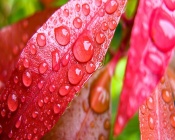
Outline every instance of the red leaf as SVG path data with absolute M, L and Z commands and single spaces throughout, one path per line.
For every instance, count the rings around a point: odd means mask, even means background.
M 0 127 L 3 129 L 0 135 L 0 139 L 5 139 L 10 138 L 14 139 L 18 138 L 39 139 L 48 131 L 53 127 L 64 111 L 76 92 L 79 91 L 85 82 L 91 75 L 93 71 L 89 71 L 89 63 L 95 66 L 94 70 L 98 68 L 106 52 L 110 42 L 113 36 L 115 27 L 116 27 L 124 7 L 126 1 L 119 1 L 111 0 L 104 2 L 98 0 L 94 1 L 86 1 L 86 3 L 79 0 L 74 1 L 70 1 L 53 14 L 48 20 L 32 37 L 28 42 L 26 47 L 23 50 L 17 63 L 15 68 L 0 97 L 0 110 L 4 112 L 0 117 Z M 108 29 L 104 31 L 102 26 L 98 26 L 104 23 L 108 23 Z M 57 36 L 57 32 L 58 30 L 54 30 L 62 27 L 61 36 Z M 65 95 L 66 90 L 62 90 L 66 85 L 70 91 Z M 92 49 L 93 53 L 90 59 L 87 54 Z M 74 49 L 79 49 L 80 44 L 83 48 L 75 53 Z M 15 109 L 11 110 L 11 105 L 13 104 L 17 105 Z M 19 81 L 15 84 L 14 77 L 18 77 Z M 26 60 L 30 63 L 27 68 L 25 64 Z M 81 59 L 83 54 L 85 56 L 85 60 Z M 83 4 L 87 5 L 83 9 Z M 36 50 L 36 54 L 31 53 Z M 63 39 L 70 40 L 65 42 Z M 97 36 L 100 31 L 101 35 Z M 58 71 L 58 65 L 60 68 Z
M 58 139 L 63 140 L 71 140 L 69 139 L 78 140 L 83 140 L 83 139 L 87 140 L 104 139 L 108 139 L 109 137 L 110 125 L 110 114 L 111 116 L 110 107 L 110 86 L 111 76 L 109 73 L 109 67 L 106 67 L 102 69 L 93 74 L 92 78 L 91 78 L 85 86 L 80 92 L 78 96 L 72 101 L 70 106 L 61 117 L 55 126 L 49 133 L 44 136 L 43 140 L 54 140 Z
M 141 135 L 141 139 L 144 140 L 150 139 L 153 140 L 158 139 L 160 140 L 169 139 L 173 140 L 175 136 L 175 110 L 173 96 L 173 92 L 170 84 L 169 79 L 167 75 L 164 76 L 166 77 L 163 77 L 160 83 L 159 83 L 154 91 L 153 95 L 147 98 L 146 102 L 140 107 L 139 114 L 140 125 Z
M 129 53 L 128 60 L 125 77 L 124 84 L 121 95 L 118 114 L 116 120 L 115 128 L 114 132 L 116 135 L 120 133 L 126 124 L 128 120 L 132 117 L 139 107 L 143 102 L 150 94 L 164 73 L 166 69 L 168 63 L 175 43 L 175 23 L 171 16 L 172 12 L 167 8 L 161 0 L 150 0 L 144 1 L 146 0 L 140 0 L 138 11 L 136 16 L 133 31 L 132 29 L 131 45 Z

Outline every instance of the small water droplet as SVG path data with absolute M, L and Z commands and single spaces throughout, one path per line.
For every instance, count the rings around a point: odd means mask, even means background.
M 1 112 L 1 116 L 4 117 L 6 116 L 6 110 L 4 108 Z
M 36 111 L 35 110 L 32 114 L 32 118 L 36 118 L 37 117 L 39 113 Z
M 118 8 L 118 4 L 115 0 L 111 0 L 107 2 L 105 6 L 105 10 L 107 14 L 113 14 Z
M 170 120 L 172 127 L 174 127 L 175 129 L 175 114 L 171 114 L 170 116 Z
M 9 110 L 13 112 L 17 110 L 18 106 L 18 97 L 16 93 L 12 93 L 8 95 L 7 103 Z
M 76 65 L 72 65 L 69 70 L 68 73 L 68 78 L 70 83 L 74 85 L 78 84 L 82 79 L 83 77 L 82 66 L 77 64 Z
M 48 103 L 49 99 L 47 96 L 44 98 L 44 103 Z
M 1 123 L 0 126 L 0 135 L 2 133 L 3 129 Z
M 8 135 L 9 138 L 12 138 L 13 134 L 12 130 L 11 130 Z
M 90 11 L 90 6 L 86 3 L 82 5 L 82 10 L 84 15 L 87 16 L 89 15 Z
M 22 120 L 22 116 L 20 116 L 15 125 L 16 128 L 19 128 L 21 124 Z
M 143 104 L 140 108 L 142 114 L 145 114 L 146 110 L 146 106 L 144 105 Z
M 169 110 L 172 111 L 173 111 L 174 107 L 174 103 L 171 103 L 169 106 Z
M 94 48 L 92 44 L 92 42 L 89 37 L 85 36 L 83 37 L 78 39 L 73 47 L 73 53 L 75 58 L 80 62 L 85 62 L 89 61 L 92 57 L 94 52 Z
M 61 27 L 58 27 L 54 29 L 56 41 L 59 42 L 57 43 L 63 46 L 66 46 L 70 41 L 70 32 L 68 28 L 69 27 L 63 26 L 59 26 Z
M 96 34 L 96 38 L 95 39 L 98 44 L 100 44 L 104 43 L 105 39 L 106 39 L 105 35 L 101 32 L 100 32 Z
M 100 134 L 98 140 L 106 140 L 104 135 L 102 134 Z
M 75 5 L 75 9 L 78 13 L 80 10 L 80 5 L 78 4 Z
M 60 104 L 55 104 L 53 108 L 55 114 L 58 114 L 60 111 Z
M 41 99 L 39 100 L 38 101 L 38 105 L 39 107 L 43 107 L 44 103 L 42 99 Z
M 33 55 L 35 55 L 37 51 L 36 48 L 36 46 L 32 44 L 31 46 L 30 44 L 30 53 Z
M 110 128 L 110 122 L 107 118 L 104 123 L 104 128 L 107 130 L 111 129 Z
M 28 134 L 27 136 L 28 140 L 31 140 L 32 138 L 32 134 Z
M 107 29 L 108 31 L 108 24 L 105 22 L 103 22 L 102 25 L 102 30 L 106 31 Z
M 54 84 L 51 84 L 49 87 L 49 91 L 52 92 L 54 92 L 56 88 Z
M 34 134 L 36 134 L 38 130 L 37 128 L 34 128 L 33 131 Z
M 111 20 L 108 24 L 110 30 L 114 30 L 117 26 L 117 22 L 115 20 Z
M 22 96 L 21 98 L 21 102 L 24 103 L 25 101 L 25 96 Z
M 19 80 L 18 76 L 14 76 L 14 83 L 16 83 L 16 85 L 19 81 Z
M 90 126 L 92 128 L 94 128 L 95 124 L 94 121 L 91 121 Z
M 22 35 L 22 40 L 25 44 L 27 42 L 29 37 L 28 34 L 27 35 L 26 33 Z
M 86 69 L 87 73 L 91 74 L 92 73 L 94 72 L 96 68 L 95 64 L 91 61 L 89 61 L 86 65 Z
M 69 53 L 66 53 L 61 60 L 61 61 L 64 67 L 65 66 L 68 64 L 70 57 Z
M 85 101 L 83 101 L 82 106 L 83 106 L 83 110 L 86 112 L 88 112 L 89 107 L 87 102 Z
M 23 84 L 27 87 L 29 87 L 31 85 L 32 81 L 32 77 L 31 73 L 27 70 L 23 72 L 23 77 L 22 78 Z
M 102 17 L 105 15 L 105 11 L 102 9 L 100 9 L 99 12 L 99 16 Z
M 29 60 L 28 59 L 24 59 L 23 61 L 23 65 L 25 68 L 29 68 Z
M 42 80 L 38 82 L 38 88 L 41 89 L 43 87 L 44 81 Z
M 82 27 L 82 20 L 78 17 L 76 17 L 73 21 L 73 23 L 74 27 L 78 29 Z
M 100 7 L 102 3 L 102 0 L 95 0 L 95 2 L 96 6 Z
M 48 64 L 45 62 L 44 62 L 40 64 L 39 67 L 39 71 L 42 75 L 43 74 L 48 70 Z
M 29 23 L 27 20 L 23 20 L 22 25 L 24 28 L 28 28 L 27 27 Z
M 57 49 L 53 51 L 52 54 L 52 69 L 57 72 L 59 70 L 60 66 L 60 62 L 59 51 Z
M 169 10 L 174 11 L 175 9 L 175 0 L 164 0 L 164 2 L 166 6 Z
M 175 22 L 172 17 L 163 10 L 160 8 L 156 8 L 152 13 L 151 19 L 152 19 L 150 23 L 150 35 L 152 39 L 153 42 L 160 51 L 167 52 L 173 49 L 174 48 L 175 40 Z
M 69 10 L 68 9 L 64 9 L 63 13 L 65 17 L 68 17 L 69 15 Z
M 166 89 L 163 89 L 162 92 L 162 96 L 163 100 L 167 103 L 169 103 L 172 99 L 171 93 Z
M 152 129 L 153 131 L 154 128 L 154 124 L 155 126 L 154 121 L 154 120 L 152 116 L 150 114 L 148 117 L 148 124 L 151 130 Z
M 46 37 L 44 33 L 38 33 L 37 36 L 36 40 L 38 45 L 38 46 L 43 47 L 46 45 Z
M 154 102 L 152 97 L 149 97 L 146 101 L 147 108 L 148 107 L 151 111 L 154 107 Z
M 62 85 L 64 86 L 61 86 L 59 90 L 59 94 L 62 96 L 66 96 L 70 91 L 70 86 L 66 85 Z

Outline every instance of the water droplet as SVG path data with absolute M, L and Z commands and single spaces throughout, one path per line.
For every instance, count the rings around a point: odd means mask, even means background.
M 63 13 L 65 17 L 68 17 L 69 15 L 69 10 L 68 9 L 64 9 Z
M 36 111 L 35 110 L 32 114 L 32 118 L 36 118 L 37 117 L 39 113 Z
M 6 110 L 4 108 L 1 112 L 1 116 L 4 117 L 6 116 Z
M 117 26 L 117 22 L 115 20 L 111 20 L 108 24 L 110 30 L 114 30 Z
M 44 103 L 48 103 L 49 99 L 47 96 L 44 98 Z
M 22 23 L 22 25 L 25 29 L 28 25 L 30 23 L 26 20 L 25 19 Z
M 174 127 L 175 129 L 175 114 L 171 114 L 170 116 L 170 120 L 172 127 Z
M 63 57 L 61 61 L 64 67 L 65 66 L 68 64 L 70 57 L 69 53 L 66 53 Z
M 55 36 L 56 40 L 58 43 L 59 44 L 63 46 L 66 46 L 70 41 L 70 32 L 68 28 L 69 27 L 64 26 L 60 26 L 60 27 L 55 28 L 54 33 L 55 31 Z
M 72 65 L 69 70 L 68 73 L 68 78 L 70 83 L 74 85 L 78 84 L 82 79 L 83 78 L 83 74 L 81 65 L 77 65 L 79 64 L 75 65 Z
M 73 47 L 73 53 L 75 57 L 78 61 L 84 63 L 82 62 L 86 62 L 89 61 L 92 57 L 94 52 L 94 48 L 92 44 L 90 39 L 86 36 L 83 37 L 78 39 Z
M 167 103 L 169 103 L 172 99 L 171 93 L 166 89 L 163 89 L 162 92 L 162 96 L 163 100 Z
M 102 9 L 100 9 L 99 12 L 98 12 L 100 17 L 103 17 L 105 15 L 105 11 Z
M 152 19 L 150 23 L 150 34 L 153 41 L 156 46 L 160 51 L 167 52 L 173 49 L 174 48 L 175 40 L 175 22 L 172 17 L 163 10 L 159 8 L 156 8 L 152 13 L 151 19 Z
M 151 111 L 154 107 L 154 102 L 152 97 L 148 97 L 150 98 L 147 98 L 146 103 L 147 106 Z
M 34 128 L 33 131 L 34 134 L 36 134 L 38 130 L 37 128 Z
M 32 134 L 28 134 L 27 136 L 28 140 L 31 140 L 32 138 Z
M 75 9 L 78 13 L 80 10 L 80 5 L 78 4 L 76 4 Z
M 104 43 L 105 39 L 106 39 L 105 35 L 101 32 L 100 32 L 96 34 L 96 38 L 95 39 L 98 44 L 100 44 Z
M 163 73 L 162 68 L 163 70 L 162 66 L 163 68 L 163 64 L 161 59 L 156 52 L 152 53 L 154 52 L 147 52 L 146 57 L 145 55 L 145 60 L 144 61 L 146 66 L 155 74 L 162 74 Z
M 162 84 L 166 83 L 165 82 L 165 77 L 163 76 L 160 81 L 161 81 Z
M 94 72 L 96 68 L 95 64 L 91 61 L 89 61 L 86 65 L 86 69 L 87 73 L 91 74 L 92 73 Z
M 143 104 L 140 108 L 142 114 L 145 114 L 146 110 L 146 106 L 144 105 Z
M 113 14 L 118 8 L 118 4 L 115 0 L 111 0 L 107 2 L 105 6 L 105 10 L 107 14 Z
M 26 33 L 22 35 L 22 40 L 25 44 L 27 42 L 29 37 L 28 34 L 27 35 Z
M 102 25 L 102 30 L 106 31 L 107 29 L 108 31 L 108 24 L 105 22 L 103 22 Z
M 7 103 L 9 110 L 13 112 L 17 110 L 18 106 L 18 98 L 16 93 L 12 93 L 8 95 Z
M 39 71 L 42 75 L 43 74 L 48 70 L 48 64 L 45 62 L 44 62 L 40 64 L 39 67 Z
M 87 16 L 89 15 L 90 11 L 90 6 L 86 3 L 82 5 L 82 10 L 84 15 Z
M 1 134 L 3 130 L 2 125 L 0 125 L 0 134 Z
M 44 33 L 38 33 L 37 36 L 37 38 L 36 38 L 38 46 L 43 47 L 46 45 L 46 37 Z
M 44 103 L 42 99 L 41 99 L 39 100 L 38 101 L 38 105 L 39 107 L 43 107 Z
M 95 0 L 96 7 L 97 5 L 98 7 L 101 6 L 102 2 L 102 0 Z
M 43 87 L 44 81 L 42 81 L 42 80 L 38 82 L 38 88 L 41 89 Z
M 62 96 L 66 96 L 70 91 L 70 86 L 66 85 L 62 86 L 61 86 L 59 90 L 59 94 Z
M 23 83 L 26 87 L 29 87 L 31 85 L 32 81 L 32 77 L 31 73 L 27 70 L 25 71 L 24 71 L 22 79 Z
M 173 111 L 174 107 L 174 103 L 171 103 L 169 106 L 169 110 L 172 111 Z
M 175 1 L 173 0 L 164 0 L 164 2 L 166 6 L 169 10 L 174 11 L 175 9 Z
M 15 125 L 16 128 L 19 128 L 21 124 L 22 118 L 22 117 L 21 115 Z
M 29 68 L 29 60 L 28 59 L 24 59 L 23 61 L 23 65 L 25 68 Z
M 73 21 L 73 23 L 74 27 L 78 29 L 82 27 L 82 20 L 78 17 L 76 17 Z
M 53 108 L 55 114 L 58 114 L 60 111 L 60 104 L 55 104 Z
M 8 135 L 9 138 L 12 138 L 13 134 L 12 130 L 11 130 Z
M 151 130 L 152 129 L 153 131 L 154 128 L 154 124 L 155 126 L 153 118 L 150 114 L 148 117 L 148 124 Z
M 95 124 L 94 121 L 91 121 L 90 126 L 92 128 L 94 128 Z
M 31 46 L 30 44 L 30 53 L 33 55 L 35 55 L 37 51 L 36 48 L 36 46 L 32 44 Z
M 110 122 L 107 118 L 104 123 L 104 128 L 107 130 L 111 129 L 110 128 Z
M 49 91 L 52 92 L 54 92 L 56 88 L 54 84 L 51 84 L 49 87 Z
M 60 61 L 59 52 L 57 49 L 56 50 L 52 52 L 52 69 L 57 72 L 59 70 L 60 66 L 60 62 L 58 61 Z
M 14 76 L 14 83 L 16 83 L 16 85 L 19 81 L 19 80 L 18 76 Z
M 100 134 L 98 140 L 106 140 L 104 135 L 102 134 Z

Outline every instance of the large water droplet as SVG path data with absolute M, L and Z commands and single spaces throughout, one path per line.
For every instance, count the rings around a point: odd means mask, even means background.
M 74 85 L 78 84 L 82 79 L 83 78 L 83 74 L 81 65 L 75 64 L 77 65 L 72 65 L 69 70 L 68 73 L 68 78 L 70 83 Z
M 34 55 L 36 54 L 37 50 L 36 51 L 36 46 L 32 44 L 31 46 L 30 44 L 30 53 Z
M 70 91 L 70 86 L 66 85 L 62 86 L 61 86 L 59 90 L 59 94 L 62 96 L 66 96 Z
M 146 101 L 147 108 L 148 107 L 151 111 L 154 107 L 154 102 L 152 97 L 149 97 Z
M 38 46 L 43 47 L 46 45 L 46 37 L 44 33 L 38 33 L 37 36 L 36 40 L 38 45 Z
M 175 40 L 175 22 L 171 16 L 169 15 L 163 10 L 159 8 L 158 8 L 154 10 L 150 19 L 150 35 L 154 43 L 159 50 L 165 52 L 172 50 L 174 48 Z
M 29 60 L 28 59 L 24 59 L 23 62 L 23 64 L 25 68 L 29 68 Z
M 80 10 L 80 5 L 78 4 L 75 5 L 75 9 L 78 13 Z
M 86 65 L 86 69 L 87 73 L 91 74 L 92 73 L 94 72 L 96 68 L 95 64 L 91 61 L 89 61 Z
M 27 70 L 25 71 L 24 71 L 22 79 L 23 83 L 26 87 L 29 87 L 31 85 L 32 81 L 32 77 L 31 73 Z
M 101 32 L 100 32 L 96 34 L 96 38 L 95 39 L 98 44 L 100 44 L 104 43 L 105 39 L 106 39 L 105 35 Z
M 175 129 L 175 114 L 171 114 L 170 116 L 170 120 L 172 127 L 174 127 Z
M 151 130 L 152 129 L 153 131 L 154 128 L 154 124 L 155 126 L 154 121 L 154 120 L 152 116 L 150 114 L 148 117 L 148 124 Z
M 165 102 L 168 103 L 172 100 L 172 97 L 170 91 L 166 90 L 168 89 L 163 89 L 162 92 L 162 97 Z
M 94 52 L 94 48 L 90 39 L 86 36 L 83 37 L 78 39 L 73 47 L 73 53 L 76 59 L 80 62 L 85 62 L 89 61 L 92 57 Z
M 9 110 L 13 112 L 17 110 L 18 106 L 18 97 L 16 93 L 12 93 L 8 95 L 7 103 Z
M 115 0 L 111 0 L 107 2 L 105 6 L 105 10 L 107 14 L 113 14 L 118 8 L 118 4 Z
M 21 124 L 22 118 L 22 116 L 20 116 L 15 125 L 16 128 L 19 128 Z
M 73 21 L 73 23 L 74 27 L 78 29 L 82 27 L 82 20 L 78 17 L 76 17 Z
M 89 15 L 90 11 L 90 6 L 86 3 L 82 5 L 82 10 L 84 15 L 87 16 Z
M 169 10 L 174 11 L 175 9 L 175 0 L 164 0 L 164 2 L 166 6 Z
M 48 65 L 45 61 L 43 64 L 42 62 L 39 66 L 39 71 L 42 75 L 43 74 L 48 70 Z
M 56 50 L 52 52 L 52 69 L 57 72 L 59 70 L 60 66 L 60 59 L 58 50 L 56 48 Z
M 69 53 L 66 53 L 61 60 L 63 66 L 66 66 L 68 64 L 70 57 Z
M 60 111 L 60 104 L 55 104 L 53 108 L 55 114 L 58 114 Z
M 58 42 L 58 44 L 65 46 L 70 42 L 70 32 L 68 28 L 69 27 L 63 26 L 59 26 L 61 27 L 58 27 L 54 29 L 56 41 Z

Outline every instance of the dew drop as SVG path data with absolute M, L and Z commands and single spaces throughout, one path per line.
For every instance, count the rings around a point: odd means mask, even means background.
M 163 52 L 167 52 L 173 49 L 174 48 L 175 40 L 175 22 L 171 16 L 169 15 L 163 10 L 159 8 L 156 8 L 152 13 L 150 25 L 150 35 L 152 39 L 153 42 L 159 50 Z
M 170 120 L 172 127 L 174 127 L 175 129 L 175 114 L 171 114 L 170 116 Z
M 70 57 L 69 53 L 66 53 L 61 60 L 63 66 L 66 66 L 68 63 L 70 59 Z
M 66 46 L 70 41 L 70 32 L 68 28 L 69 27 L 63 26 L 59 26 L 61 27 L 58 27 L 54 29 L 56 41 L 59 42 L 57 43 L 63 46 Z
M 102 0 L 95 0 L 95 2 L 96 6 L 100 7 L 102 3 Z
M 74 27 L 78 29 L 82 27 L 82 20 L 78 17 L 76 17 L 73 21 L 73 23 Z
M 38 130 L 37 128 L 34 128 L 33 131 L 34 134 L 36 134 Z
M 174 11 L 175 9 L 175 1 L 173 0 L 164 0 L 164 2 L 166 6 L 169 10 Z
M 100 32 L 96 34 L 96 38 L 95 39 L 98 44 L 100 44 L 104 43 L 105 39 L 106 39 L 105 35 L 101 32 Z
M 115 0 L 111 0 L 107 2 L 105 6 L 105 10 L 107 14 L 113 14 L 118 8 L 118 4 Z
M 92 73 L 94 72 L 96 68 L 95 64 L 91 61 L 89 61 L 86 65 L 86 69 L 87 73 L 91 74 Z
M 19 80 L 18 76 L 14 76 L 14 83 L 16 83 L 16 85 L 19 81 Z
M 3 130 L 2 125 L 0 125 L 0 134 L 1 134 Z
M 47 96 L 44 98 L 44 103 L 48 103 L 49 99 Z
M 9 138 L 12 138 L 13 134 L 12 130 L 11 130 L 8 135 Z
M 35 110 L 32 114 L 32 118 L 36 118 L 37 117 L 39 113 L 36 111 Z
M 28 140 L 31 140 L 32 138 L 32 134 L 28 134 L 27 136 Z
M 42 99 L 40 100 L 38 100 L 38 105 L 39 107 L 43 107 L 44 103 Z
M 148 118 L 148 124 L 151 130 L 152 129 L 153 131 L 154 127 L 155 124 L 154 123 L 153 117 L 149 115 Z
M 80 5 L 78 4 L 76 4 L 75 9 L 78 13 L 80 10 Z
M 70 91 L 70 86 L 66 85 L 62 86 L 61 86 L 59 90 L 59 94 L 62 96 L 66 96 Z
M 44 62 L 40 64 L 39 67 L 39 71 L 42 75 L 43 74 L 48 70 L 48 64 L 45 62 Z
M 173 111 L 174 107 L 174 104 L 172 102 L 169 106 L 169 110 L 172 111 Z
M 25 68 L 29 68 L 29 60 L 28 59 L 24 59 L 23 61 L 23 65 Z
M 145 114 L 146 110 L 146 106 L 144 105 L 143 104 L 140 108 L 142 114 Z
M 54 84 L 53 84 L 49 86 L 49 90 L 50 92 L 54 92 L 56 88 Z
M 81 65 L 75 64 L 77 65 L 72 65 L 69 70 L 68 73 L 68 78 L 70 83 L 74 85 L 78 84 L 82 79 L 83 78 L 83 74 Z
M 44 33 L 38 33 L 37 36 L 36 40 L 38 45 L 38 46 L 43 47 L 46 45 L 46 37 Z
M 83 37 L 78 39 L 73 47 L 73 53 L 75 57 L 78 61 L 84 63 L 82 62 L 86 62 L 89 61 L 92 57 L 94 52 L 94 48 L 91 41 L 89 37 L 85 36 Z
M 29 87 L 31 85 L 32 81 L 32 77 L 31 73 L 27 70 L 25 71 L 24 71 L 22 79 L 23 83 L 26 87 Z
M 117 24 L 115 20 L 111 20 L 108 24 L 110 30 L 114 30 L 117 26 Z
M 30 44 L 30 53 L 33 55 L 35 55 L 37 51 L 36 48 L 36 46 L 32 44 L 31 46 Z
M 107 29 L 108 31 L 108 24 L 105 22 L 103 22 L 102 25 L 102 30 L 106 31 Z
M 56 48 L 56 50 L 52 52 L 52 69 L 57 72 L 59 70 L 60 66 L 60 61 L 59 52 Z
M 90 6 L 86 3 L 82 5 L 82 10 L 84 15 L 87 16 L 89 15 L 90 11 Z
M 107 130 L 111 129 L 110 128 L 110 122 L 107 118 L 104 123 L 104 128 Z
M 53 108 L 55 114 L 58 114 L 60 111 L 60 104 L 55 104 Z
M 151 111 L 154 107 L 154 102 L 152 97 L 149 97 L 146 101 L 147 108 L 148 107 Z
M 38 88 L 41 89 L 43 87 L 44 81 L 42 81 L 42 80 L 38 82 Z
M 172 99 L 171 93 L 166 89 L 163 89 L 162 92 L 162 96 L 163 100 L 167 103 L 169 103 Z
M 18 98 L 16 93 L 12 93 L 8 95 L 7 103 L 9 110 L 13 112 L 17 110 L 18 106 Z
M 4 117 L 6 116 L 6 110 L 4 108 L 1 112 L 1 116 Z
M 15 125 L 16 128 L 19 128 L 21 124 L 22 118 L 22 117 L 21 115 Z
M 98 140 L 106 140 L 104 135 L 100 134 Z
M 65 17 L 68 17 L 69 15 L 69 10 L 68 9 L 64 9 L 63 13 Z

